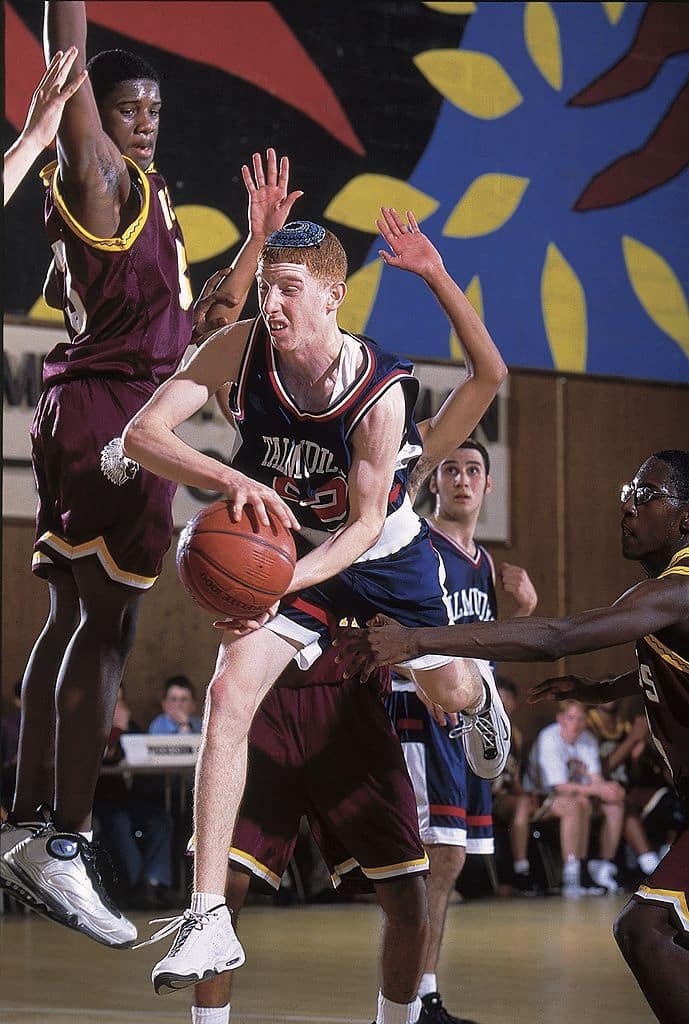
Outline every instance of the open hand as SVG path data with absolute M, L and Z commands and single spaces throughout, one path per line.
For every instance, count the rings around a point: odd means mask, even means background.
M 269 147 L 266 152 L 266 166 L 264 171 L 262 155 L 255 152 L 252 157 L 253 175 L 246 164 L 242 166 L 241 172 L 249 197 L 248 215 L 250 234 L 263 241 L 273 232 L 283 227 L 287 220 L 296 200 L 304 194 L 302 190 L 287 191 L 289 184 L 289 158 L 282 155 L 278 166 L 276 151 Z
M 376 226 L 391 250 L 379 250 L 379 254 L 388 265 L 415 273 L 425 278 L 430 276 L 433 272 L 443 268 L 442 258 L 433 244 L 421 231 L 412 211 L 406 211 L 407 224 L 395 209 L 381 207 L 381 217 L 376 220 Z

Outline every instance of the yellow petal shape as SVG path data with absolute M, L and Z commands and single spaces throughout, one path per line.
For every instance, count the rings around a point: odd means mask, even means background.
M 443 234 L 452 237 L 468 238 L 482 236 L 495 231 L 504 225 L 515 212 L 529 183 L 529 179 L 505 174 L 490 174 L 482 174 L 473 181 L 457 204 L 443 227 Z
M 379 287 L 384 262 L 380 259 L 376 260 L 361 268 L 348 279 L 346 296 L 338 316 L 338 321 L 341 327 L 353 333 L 361 333 L 365 330 Z
M 675 273 L 665 259 L 651 248 L 626 235 L 622 241 L 625 264 L 635 294 L 648 315 L 656 325 L 678 343 L 685 353 L 689 357 L 689 307 L 682 286 Z
M 241 236 L 239 231 L 231 219 L 217 209 L 205 206 L 188 204 L 176 207 L 175 211 L 184 233 L 186 249 L 189 263 L 201 262 L 217 256 L 232 247 Z
M 621 17 L 626 4 L 625 2 L 603 2 L 602 6 L 604 7 L 607 16 L 611 24 L 617 24 Z
M 34 303 L 28 313 L 28 318 L 30 319 L 58 323 L 64 326 L 64 319 L 62 311 L 49 307 L 41 295 Z
M 553 89 L 561 90 L 563 74 L 560 34 L 557 19 L 550 4 L 545 2 L 530 2 L 525 5 L 524 18 L 524 30 L 527 48 L 532 60 L 543 76 Z
M 481 319 L 484 319 L 482 290 L 480 280 L 477 274 L 471 280 L 469 284 L 464 290 L 465 295 L 472 305 Z M 465 364 L 465 359 L 464 354 L 459 342 L 456 332 L 452 329 L 450 333 L 449 344 L 450 353 L 452 360 L 458 363 Z
M 486 120 L 497 119 L 509 113 L 522 102 L 522 96 L 512 80 L 499 62 L 491 56 L 483 53 L 465 50 L 437 49 L 420 53 L 414 59 L 414 63 L 434 87 L 453 104 L 472 116 Z
M 401 212 L 411 208 L 419 222 L 427 218 L 437 209 L 439 204 L 436 200 L 403 181 L 386 175 L 365 173 L 358 176 L 349 181 L 330 202 L 324 212 L 326 218 L 349 227 L 375 234 L 377 230 L 375 223 L 376 218 L 380 216 L 380 209 L 382 205 L 394 207 Z
M 468 15 L 474 13 L 477 5 L 473 2 L 443 2 L 427 2 L 427 0 L 423 0 L 424 6 L 440 13 L 454 15 Z
M 587 311 L 585 294 L 579 278 L 554 243 L 549 243 L 541 280 L 541 302 L 545 328 L 555 368 L 564 371 L 584 372 L 586 368 L 587 348 Z

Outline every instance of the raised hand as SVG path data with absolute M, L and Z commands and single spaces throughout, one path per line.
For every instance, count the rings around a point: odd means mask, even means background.
M 279 168 L 275 149 L 269 148 L 266 152 L 266 165 L 264 169 L 261 153 L 254 153 L 252 157 L 253 174 L 246 164 L 242 166 L 241 172 L 249 197 L 248 216 L 250 233 L 254 237 L 264 240 L 273 232 L 283 227 L 288 218 L 295 201 L 304 194 L 302 190 L 287 191 L 289 186 L 289 160 L 287 156 L 280 157 Z
M 65 52 L 57 51 L 37 86 L 32 98 L 23 132 L 26 135 L 33 135 L 44 148 L 51 143 L 57 132 L 65 104 L 78 89 L 87 77 L 85 68 L 69 85 L 65 84 L 78 52 L 76 47 L 71 46 Z
M 412 211 L 406 211 L 407 223 L 394 208 L 381 207 L 381 217 L 376 220 L 376 225 L 382 236 L 390 248 L 389 253 L 386 249 L 379 250 L 379 254 L 388 265 L 415 273 L 426 279 L 436 271 L 443 268 L 442 258 L 432 242 L 421 231 Z
M 497 572 L 498 579 L 504 591 L 512 596 L 517 606 L 516 616 L 527 617 L 534 611 L 538 602 L 538 596 L 527 572 L 524 568 L 506 562 L 501 564 Z

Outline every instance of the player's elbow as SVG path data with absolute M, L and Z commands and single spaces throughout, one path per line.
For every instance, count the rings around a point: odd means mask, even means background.
M 135 461 L 140 462 L 142 456 L 147 450 L 146 439 L 148 435 L 145 417 L 141 412 L 135 415 L 125 428 L 122 437 L 122 445 L 124 454 Z

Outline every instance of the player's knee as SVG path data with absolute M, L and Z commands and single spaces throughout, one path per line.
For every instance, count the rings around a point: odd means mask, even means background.
M 395 879 L 376 885 L 379 903 L 390 927 L 413 934 L 418 938 L 424 936 L 428 927 L 428 915 L 425 878 L 414 876 L 401 879 Z
M 213 677 L 206 693 L 206 702 L 208 709 L 207 721 L 209 730 L 215 726 L 223 731 L 230 730 L 234 733 L 247 733 L 254 715 L 254 707 L 248 696 L 227 673 L 221 673 Z

